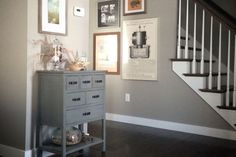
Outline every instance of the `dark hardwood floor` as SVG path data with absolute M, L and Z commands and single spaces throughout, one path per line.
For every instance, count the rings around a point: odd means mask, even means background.
M 236 157 L 236 141 L 225 140 L 221 139 L 203 136 L 197 135 L 166 130 L 139 126 L 135 125 L 121 123 L 109 121 L 107 121 L 107 149 L 106 153 L 101 153 L 101 146 L 96 146 L 89 149 L 85 149 L 82 155 L 72 155 L 78 157 Z M 94 122 L 89 125 L 89 133 L 93 135 L 101 135 L 100 122 Z

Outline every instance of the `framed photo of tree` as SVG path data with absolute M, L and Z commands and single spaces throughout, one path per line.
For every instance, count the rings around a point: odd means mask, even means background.
M 38 29 L 39 27 L 39 33 L 50 34 L 62 35 L 66 35 L 67 33 L 67 4 L 66 0 L 39 0 L 39 23 Z

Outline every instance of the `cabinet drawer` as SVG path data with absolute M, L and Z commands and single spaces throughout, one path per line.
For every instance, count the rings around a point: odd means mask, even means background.
M 103 116 L 104 116 L 105 112 L 104 114 L 104 106 L 102 105 L 98 105 L 94 106 L 91 106 L 82 108 L 82 107 L 75 109 L 71 110 L 67 110 L 66 113 L 66 123 L 69 124 L 80 122 L 85 122 L 91 119 L 97 118 L 97 117 L 99 118 Z
M 71 106 L 84 105 L 85 103 L 85 94 L 84 92 L 80 92 L 78 93 L 66 94 L 65 97 L 65 106 Z
M 103 75 L 94 75 L 93 78 L 93 87 L 96 88 L 100 87 L 104 87 L 105 83 L 105 76 Z
M 92 77 L 90 76 L 81 76 L 80 78 L 80 82 L 81 86 L 80 87 L 84 89 L 85 88 L 91 88 L 92 86 Z
M 75 76 L 67 76 L 65 80 L 66 82 L 66 90 L 77 90 L 79 87 L 79 78 Z
M 95 103 L 99 103 L 104 101 L 104 91 L 102 90 L 96 90 L 98 91 L 93 91 L 87 92 L 86 97 L 87 102 L 88 104 Z

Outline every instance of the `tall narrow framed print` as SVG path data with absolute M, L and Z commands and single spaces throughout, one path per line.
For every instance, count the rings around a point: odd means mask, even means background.
M 122 58 L 122 79 L 139 80 L 158 80 L 158 75 L 157 71 L 158 63 L 157 56 L 158 58 L 158 46 L 157 48 L 158 42 L 158 18 L 151 18 L 149 19 L 145 19 L 131 20 L 123 21 L 123 31 L 122 35 L 123 39 L 122 38 L 123 43 Z
M 107 74 L 111 74 L 118 75 L 120 74 L 120 32 L 108 32 L 106 33 L 95 33 L 94 36 L 94 70 L 102 70 L 107 71 Z
M 62 35 L 66 35 L 67 33 L 67 4 L 66 0 L 39 0 L 39 24 L 38 29 L 39 27 L 39 33 L 51 34 Z

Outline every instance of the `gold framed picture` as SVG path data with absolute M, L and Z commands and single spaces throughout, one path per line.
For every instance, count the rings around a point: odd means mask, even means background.
M 120 32 L 109 32 L 105 33 L 95 33 L 93 37 L 94 43 L 94 47 L 93 45 L 94 51 L 94 70 L 103 70 L 107 71 L 107 74 L 119 75 L 120 73 Z

